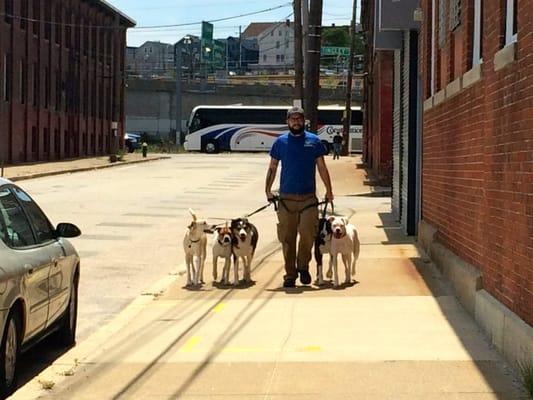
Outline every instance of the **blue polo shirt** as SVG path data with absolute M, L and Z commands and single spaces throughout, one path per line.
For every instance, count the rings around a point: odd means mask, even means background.
M 270 152 L 271 157 L 281 162 L 281 179 L 280 192 L 286 194 L 308 194 L 316 192 L 316 159 L 327 154 L 327 150 L 318 137 L 314 134 L 306 131 L 304 134 L 297 136 L 288 133 L 281 136 L 274 142 Z

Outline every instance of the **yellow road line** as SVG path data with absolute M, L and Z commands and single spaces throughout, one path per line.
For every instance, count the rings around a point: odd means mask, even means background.
M 182 352 L 193 352 L 196 346 L 200 343 L 201 339 L 201 338 L 197 336 L 194 336 L 190 338 L 181 349 Z
M 216 313 L 220 313 L 226 306 L 226 304 L 225 303 L 221 303 L 217 305 L 216 305 L 213 310 L 212 312 Z

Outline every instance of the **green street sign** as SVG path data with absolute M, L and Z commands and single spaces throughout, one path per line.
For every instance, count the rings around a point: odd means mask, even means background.
M 350 48 L 348 47 L 335 47 L 327 46 L 321 48 L 321 55 L 324 56 L 342 56 L 349 57 L 350 53 Z
M 214 50 L 213 35 L 213 24 L 204 21 L 203 23 L 202 21 L 201 42 L 202 49 L 201 56 L 202 60 L 208 60 L 212 59 Z

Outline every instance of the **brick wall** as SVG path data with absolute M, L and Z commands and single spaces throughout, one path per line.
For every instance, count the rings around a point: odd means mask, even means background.
M 370 168 L 381 185 L 391 185 L 392 177 L 392 143 L 393 85 L 394 55 L 393 51 L 375 51 L 373 47 L 369 44 L 365 58 L 367 63 L 366 68 L 369 74 L 366 83 L 365 97 L 363 103 L 364 120 L 363 125 L 363 161 Z M 373 43 L 374 15 L 374 0 L 363 0 L 362 4 L 363 16 L 363 23 L 368 34 L 367 43 Z
M 485 1 L 483 37 L 483 60 L 480 80 L 424 113 L 423 153 L 422 218 L 438 228 L 440 240 L 455 253 L 482 271 L 484 288 L 528 323 L 533 323 L 533 0 L 518 0 L 518 40 L 516 44 L 516 59 L 498 72 L 494 67 L 494 55 L 504 46 L 505 26 L 504 1 Z M 462 25 L 457 32 L 449 32 L 446 48 L 442 50 L 436 67 L 446 78 L 441 88 L 469 71 L 471 65 L 473 10 L 470 2 L 462 1 Z M 422 0 L 425 15 L 421 38 L 421 68 L 425 87 L 423 93 L 429 97 L 430 36 L 431 0 Z
M 0 0 L 0 12 L 4 13 L 12 2 L 11 14 L 22 18 L 0 18 L 0 127 L 0 160 L 10 163 L 49 160 L 101 154 L 116 150 L 123 130 L 123 69 L 126 38 L 126 26 L 131 25 L 109 9 L 95 3 L 79 0 L 26 0 L 14 1 Z M 4 76 L 12 89 L 10 99 L 4 99 Z M 112 129 L 112 121 L 119 121 L 119 132 L 116 136 Z M 110 27 L 115 29 L 95 28 L 101 26 Z M 9 74 L 4 73 L 8 63 Z M 26 21 L 28 17 L 39 21 Z M 5 57 L 9 55 L 7 64 Z

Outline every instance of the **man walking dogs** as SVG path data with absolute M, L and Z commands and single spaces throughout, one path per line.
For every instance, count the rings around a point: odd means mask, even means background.
M 266 178 L 265 190 L 267 199 L 271 202 L 274 197 L 271 191 L 276 175 L 278 164 L 281 160 L 280 202 L 278 210 L 278 238 L 282 244 L 285 263 L 285 273 L 283 286 L 287 288 L 294 287 L 299 274 L 301 284 L 310 284 L 309 263 L 311 259 L 311 253 L 318 227 L 318 203 L 316 195 L 316 166 L 327 190 L 326 197 L 327 201 L 333 201 L 333 195 L 330 177 L 323 157 L 327 152 L 317 135 L 304 131 L 305 120 L 303 108 L 293 107 L 287 111 L 287 121 L 289 132 L 279 137 L 274 143 L 270 152 L 271 159 Z M 297 234 L 300 236 L 297 249 Z

